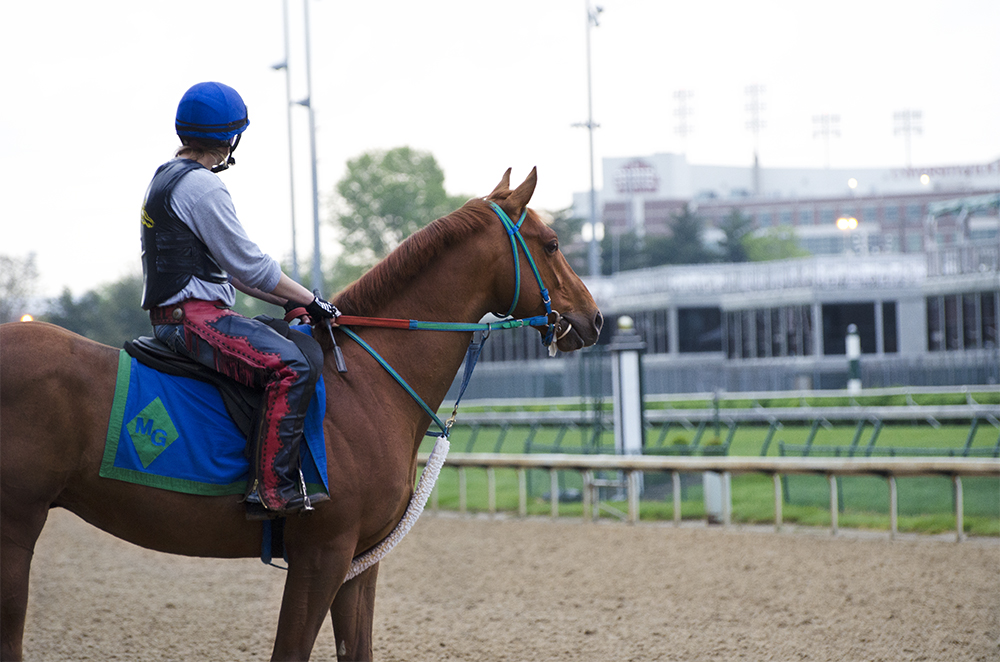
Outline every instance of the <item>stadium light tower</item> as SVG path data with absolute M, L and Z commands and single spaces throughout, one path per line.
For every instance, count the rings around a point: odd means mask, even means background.
M 922 135 L 922 129 L 921 122 L 922 116 L 922 112 L 918 110 L 907 109 L 894 113 L 894 135 L 904 135 L 906 159 L 906 168 L 912 167 L 911 152 L 912 135 Z
M 835 114 L 821 114 L 812 117 L 814 126 L 813 137 L 821 137 L 824 139 L 825 153 L 825 167 L 830 168 L 830 137 L 840 137 L 840 131 L 839 127 L 840 119 L 839 115 Z
M 691 100 L 694 93 L 690 90 L 675 90 L 673 94 L 675 101 L 674 115 L 676 118 L 675 133 L 680 137 L 682 144 L 682 151 L 686 153 L 687 141 L 687 137 L 692 132 L 693 128 L 690 122 L 690 118 L 693 114 L 691 106 Z

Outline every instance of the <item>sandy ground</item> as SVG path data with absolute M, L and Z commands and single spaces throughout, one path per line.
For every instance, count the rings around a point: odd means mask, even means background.
M 375 654 L 381 660 L 1000 660 L 1000 543 L 994 539 L 957 543 L 909 536 L 902 540 L 845 532 L 835 540 L 822 531 L 785 533 L 697 526 L 587 524 L 577 521 L 477 519 L 427 515 L 381 565 L 376 611 Z M 25 642 L 25 660 L 260 660 L 269 658 L 284 573 L 253 560 L 205 560 L 170 556 L 144 550 L 106 535 L 63 511 L 53 512 L 37 546 Z M 335 658 L 332 628 L 324 626 L 311 659 Z

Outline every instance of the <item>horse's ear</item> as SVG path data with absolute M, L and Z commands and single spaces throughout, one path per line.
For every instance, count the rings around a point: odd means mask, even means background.
M 507 192 L 509 190 L 510 178 L 511 173 L 512 169 L 508 168 L 504 174 L 501 180 L 490 195 L 489 198 L 492 198 L 499 193 Z
M 534 166 L 526 179 L 510 195 L 504 205 L 511 217 L 516 219 L 526 207 L 531 198 L 537 182 L 537 170 Z

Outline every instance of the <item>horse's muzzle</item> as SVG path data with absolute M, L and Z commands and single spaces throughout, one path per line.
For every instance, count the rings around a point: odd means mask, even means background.
M 599 310 L 595 310 L 592 314 L 576 313 L 566 313 L 561 315 L 555 329 L 555 340 L 557 348 L 564 352 L 571 352 L 596 343 L 603 325 L 603 317 Z

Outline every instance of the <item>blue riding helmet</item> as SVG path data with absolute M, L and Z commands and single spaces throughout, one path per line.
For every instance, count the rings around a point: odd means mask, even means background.
M 175 124 L 177 134 L 182 137 L 191 137 L 232 143 L 234 137 L 239 136 L 249 125 L 246 105 L 238 93 L 232 88 L 219 82 L 203 82 L 192 86 L 183 96 L 178 105 Z

